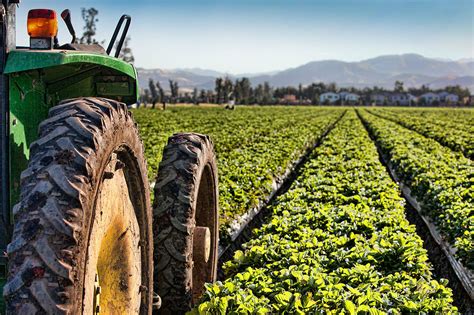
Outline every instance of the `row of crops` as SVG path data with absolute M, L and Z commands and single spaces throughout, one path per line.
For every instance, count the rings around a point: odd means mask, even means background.
M 229 236 L 240 227 L 241 219 L 249 210 L 255 207 L 269 195 L 277 183 L 297 159 L 303 155 L 343 113 L 343 109 L 291 108 L 278 107 L 266 108 L 240 108 L 236 111 L 226 111 L 217 107 L 199 108 L 178 107 L 165 111 L 143 109 L 134 111 L 134 116 L 138 123 L 144 143 L 148 166 L 149 176 L 152 182 L 156 175 L 163 149 L 169 136 L 176 132 L 196 132 L 210 135 L 214 142 L 218 160 L 219 178 L 221 241 L 228 241 Z
M 440 143 L 455 151 L 463 153 L 468 158 L 474 158 L 474 119 L 472 114 L 467 111 L 439 110 L 435 111 L 419 110 L 380 109 L 370 111 L 378 116 L 396 122 L 429 138 L 435 139 Z
M 452 304 L 452 294 L 445 284 L 434 279 L 422 241 L 405 218 L 404 201 L 397 187 L 381 163 L 375 146 L 355 112 L 351 109 L 329 134 L 320 147 L 316 149 L 300 175 L 287 193 L 281 196 L 272 207 L 273 214 L 267 223 L 255 232 L 253 239 L 244 245 L 245 250 L 236 252 L 233 260 L 226 263 L 224 268 L 228 278 L 224 281 L 208 286 L 202 302 L 192 312 L 202 314 L 216 313 L 262 314 L 273 313 L 302 314 L 309 313 L 346 314 L 368 313 L 372 314 L 393 313 L 448 313 L 456 311 Z
M 404 183 L 410 187 L 412 194 L 421 203 L 423 212 L 432 218 L 436 225 L 440 228 L 447 240 L 457 248 L 456 254 L 467 268 L 474 269 L 474 163 L 469 159 L 441 145 L 436 141 L 404 128 L 397 124 L 362 111 L 361 116 L 368 123 L 368 127 L 373 134 L 377 143 L 387 157 L 398 176 Z
M 454 250 L 456 257 L 470 272 L 474 271 L 474 165 L 472 161 L 474 110 L 374 108 L 353 110 L 349 108 L 279 107 L 240 107 L 234 111 L 226 111 L 221 108 L 178 107 L 165 111 L 142 109 L 134 111 L 145 143 L 150 179 L 155 177 L 162 151 L 168 137 L 174 132 L 189 131 L 210 134 L 214 141 L 218 157 L 221 213 L 221 241 L 228 243 L 230 234 L 236 231 L 247 213 L 265 200 L 296 161 L 319 140 L 323 139 L 322 144 L 316 148 L 288 192 L 278 198 L 270 207 L 272 214 L 261 228 L 255 231 L 252 239 L 224 267 L 227 280 L 208 286 L 202 301 L 192 312 L 203 314 L 241 313 L 246 314 L 289 313 L 377 314 L 382 313 L 454 313 L 453 294 L 444 280 L 433 274 L 422 241 L 405 217 L 405 200 L 384 165 L 380 162 L 379 149 L 385 162 L 421 205 L 421 210 L 434 224 Z

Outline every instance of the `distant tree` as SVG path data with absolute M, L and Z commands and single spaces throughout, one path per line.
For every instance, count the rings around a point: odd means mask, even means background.
M 222 78 L 218 77 L 215 81 L 216 102 L 218 104 L 222 104 L 224 89 L 224 81 Z
M 375 85 L 372 89 L 373 93 L 383 93 L 385 90 L 383 88 L 376 86 Z
M 224 103 L 228 103 L 233 91 L 233 82 L 229 79 L 231 78 L 226 77 L 224 80 L 223 87 L 223 91 Z
M 194 88 L 193 93 L 193 97 L 192 95 L 193 102 L 195 105 L 199 105 L 198 90 L 197 88 Z
M 288 87 L 284 87 L 276 88 L 272 93 L 274 98 L 281 100 L 285 98 L 285 96 L 290 95 L 298 96 L 298 89 L 292 86 L 286 86 Z M 289 105 L 290 103 L 290 101 L 286 100 L 281 104 Z
M 399 80 L 395 81 L 394 87 L 394 91 L 400 93 L 404 92 L 404 83 L 401 81 L 397 81 Z
M 319 96 L 322 92 L 323 94 L 324 89 L 321 88 L 321 83 L 312 83 L 312 84 L 306 87 L 303 92 L 304 97 L 311 100 L 311 104 L 314 105 L 318 105 L 319 103 Z
M 245 77 L 241 79 L 237 79 L 234 85 L 234 94 L 236 101 L 237 104 L 249 104 L 251 93 L 251 87 L 250 80 Z
M 301 83 L 300 83 L 298 87 L 298 100 L 299 104 L 301 104 L 303 99 L 303 87 Z
M 253 103 L 262 104 L 263 104 L 264 92 L 264 88 L 262 84 L 258 84 L 256 88 L 254 90 L 254 99 Z
M 241 84 L 239 79 L 236 79 L 235 83 L 234 84 L 234 88 L 233 95 L 234 93 L 235 100 L 237 104 L 241 104 L 242 102 L 243 95 L 242 90 Z
M 210 103 L 209 102 L 207 99 L 207 94 L 205 89 L 201 89 L 200 93 L 199 94 L 199 98 L 200 102 L 206 103 Z
M 174 84 L 173 90 L 174 94 L 174 98 L 176 99 L 176 102 L 179 102 L 179 86 L 177 81 L 175 81 Z
M 131 39 L 129 36 L 127 36 L 124 41 L 119 57 L 120 58 L 126 62 L 131 63 L 133 64 L 135 60 L 134 57 L 132 50 L 129 44 L 129 43 Z M 116 47 L 118 44 L 117 42 Z
M 179 90 L 178 82 L 177 81 L 169 80 L 169 84 L 171 93 L 171 98 L 173 103 L 174 103 L 178 102 Z
M 422 95 L 423 94 L 426 93 L 431 92 L 431 88 L 430 90 L 429 86 L 423 84 L 421 87 L 420 91 Z
M 210 103 L 214 96 L 213 91 L 209 90 L 207 90 L 206 93 L 206 103 Z
M 81 11 L 83 20 L 85 24 L 83 30 L 83 34 L 79 41 L 82 44 L 98 44 L 99 42 L 95 39 L 98 19 L 97 16 L 99 11 L 92 7 L 87 9 L 82 7 Z
M 156 85 L 156 87 L 158 90 L 159 99 L 162 104 L 162 109 L 165 110 L 166 108 L 166 96 L 164 90 L 161 85 L 160 82 L 157 82 Z
M 262 101 L 263 105 L 268 105 L 272 103 L 273 96 L 273 92 L 271 87 L 268 81 L 265 81 L 263 85 L 263 97 Z
M 337 92 L 337 87 L 336 83 L 332 82 L 328 84 L 327 87 L 327 91 L 334 92 L 334 93 Z
M 184 92 L 184 95 L 181 97 L 183 98 L 185 103 L 188 103 L 192 101 L 192 97 L 190 97 L 190 93 L 188 92 Z M 182 101 L 181 98 L 180 101 Z
M 443 89 L 449 93 L 451 93 L 457 95 L 460 99 L 466 97 L 470 97 L 471 94 L 468 88 L 464 88 L 459 85 L 454 85 L 456 86 L 448 86 Z
M 151 95 L 152 108 L 155 109 L 155 106 L 158 99 L 158 94 L 156 86 L 153 79 L 151 77 L 149 80 L 149 88 Z M 159 84 L 158 82 L 157 84 Z
M 150 90 L 148 89 L 144 89 L 141 102 L 144 103 L 145 105 L 149 103 L 150 103 Z

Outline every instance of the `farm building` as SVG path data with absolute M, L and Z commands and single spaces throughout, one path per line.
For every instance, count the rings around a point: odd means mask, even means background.
M 370 101 L 376 105 L 384 105 L 386 104 L 388 100 L 387 95 L 381 93 L 378 93 L 370 95 Z
M 437 94 L 439 97 L 441 102 L 446 104 L 451 103 L 451 104 L 456 103 L 458 103 L 459 99 L 460 98 L 456 95 L 445 91 Z
M 454 94 L 450 94 L 446 96 L 444 100 L 447 103 L 458 103 L 459 99 L 460 98 L 456 95 Z
M 470 106 L 474 105 L 474 95 L 470 95 L 472 96 L 467 96 L 463 97 L 462 102 L 463 105 Z
M 340 99 L 344 101 L 346 103 L 353 104 L 359 101 L 360 97 L 358 94 L 347 92 L 341 92 L 340 94 L 339 92 Z
M 340 98 L 339 94 L 331 92 L 327 92 L 320 95 L 320 101 L 322 104 L 327 103 L 333 104 L 334 103 L 341 99 Z
M 406 106 L 410 105 L 414 102 L 416 101 L 416 97 L 408 93 L 392 93 L 394 94 L 390 94 L 388 98 L 389 100 L 390 105 L 402 106 Z
M 296 99 L 296 95 L 291 94 L 288 94 L 284 95 L 283 99 L 285 102 L 292 103 L 296 102 L 297 98 Z
M 419 99 L 423 102 L 428 105 L 430 105 L 436 102 L 439 102 L 440 100 L 440 98 L 438 94 L 430 92 L 429 92 L 420 96 Z

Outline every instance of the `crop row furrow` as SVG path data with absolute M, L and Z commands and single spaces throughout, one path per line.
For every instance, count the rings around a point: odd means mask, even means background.
M 332 123 L 337 120 L 343 111 L 338 109 L 298 108 L 279 107 L 265 108 L 244 107 L 234 111 L 228 111 L 221 108 L 186 108 L 182 107 L 164 111 L 145 109 L 134 110 L 134 115 L 139 125 L 145 148 L 150 178 L 154 177 L 161 158 L 163 148 L 169 136 L 176 132 L 196 132 L 210 135 L 214 142 L 218 158 L 219 178 L 221 240 L 223 244 L 230 242 L 230 235 L 240 228 L 243 215 L 267 198 L 275 187 L 275 184 L 292 166 L 317 140 Z
M 443 281 L 439 282 L 433 279 L 426 252 L 413 226 L 406 220 L 404 212 L 404 200 L 379 159 L 377 150 L 354 111 L 349 111 L 313 153 L 310 159 L 304 166 L 301 174 L 286 193 L 278 198 L 272 208 L 273 214 L 270 221 L 254 232 L 254 237 L 224 267 L 228 277 L 223 283 L 209 284 L 202 301 L 192 312 L 200 314 L 259 314 L 276 313 L 299 314 L 311 313 L 340 314 L 356 314 L 360 313 L 381 314 L 388 311 L 393 314 L 410 313 L 448 313 L 457 311 L 452 305 L 452 294 Z
M 428 138 L 388 120 L 384 120 L 365 111 L 360 111 L 360 115 L 366 123 L 375 140 L 400 180 L 409 187 L 413 196 L 421 205 L 422 212 L 433 220 L 447 241 L 457 249 L 455 254 L 467 268 L 474 270 L 474 162 Z
M 436 117 L 432 115 L 430 116 L 432 120 L 423 117 L 413 116 L 411 112 L 399 111 L 393 111 L 371 110 L 371 113 L 382 118 L 390 120 L 399 124 L 409 129 L 417 132 L 429 138 L 433 139 L 455 151 L 463 153 L 468 158 L 474 158 L 474 138 L 473 134 L 474 130 L 471 125 L 470 131 L 468 128 L 464 129 L 461 124 L 451 122 L 448 117 L 441 116 Z

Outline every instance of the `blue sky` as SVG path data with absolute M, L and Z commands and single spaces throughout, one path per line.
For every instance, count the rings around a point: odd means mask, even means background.
M 474 0 L 275 0 L 100 0 L 23 0 L 18 11 L 18 44 L 27 44 L 26 23 L 27 11 L 32 8 L 53 8 L 59 13 L 66 8 L 71 9 L 77 33 L 81 31 L 80 7 L 95 7 L 99 10 L 98 39 L 109 39 L 120 15 L 126 13 L 132 16 L 131 41 L 137 66 L 149 68 L 174 68 L 199 67 L 234 73 L 274 71 L 297 66 L 313 60 L 334 59 L 353 61 L 365 59 L 384 54 L 417 53 L 430 57 L 456 59 L 474 57 Z M 69 39 L 67 29 L 61 21 L 59 38 L 62 43 Z

